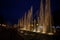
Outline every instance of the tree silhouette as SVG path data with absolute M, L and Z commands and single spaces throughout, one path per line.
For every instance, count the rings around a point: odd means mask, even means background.
M 0 24 L 4 23 L 4 19 L 3 16 L 0 16 Z
M 60 10 L 57 10 L 53 12 L 53 15 L 54 25 L 58 26 L 56 25 L 60 25 Z

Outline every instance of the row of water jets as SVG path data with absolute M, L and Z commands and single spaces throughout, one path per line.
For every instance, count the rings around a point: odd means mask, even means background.
M 33 18 L 32 13 L 33 15 L 33 9 L 32 11 L 33 7 L 31 5 L 31 7 L 28 11 L 28 15 L 26 11 L 25 14 L 22 18 L 18 20 L 18 26 L 20 27 L 19 30 L 23 30 L 35 32 L 40 33 L 52 35 L 56 32 L 55 27 L 54 29 L 51 27 L 53 22 L 52 20 L 51 11 L 50 4 L 50 0 L 46 0 L 45 3 L 45 5 L 44 7 L 43 4 L 44 6 L 43 1 L 44 0 L 41 0 L 40 5 L 40 10 L 38 14 L 38 11 L 35 13 L 39 15 L 35 15 L 38 16 L 37 19 L 37 20 Z M 44 8 L 45 7 L 45 10 Z M 33 19 L 35 20 L 32 20 Z

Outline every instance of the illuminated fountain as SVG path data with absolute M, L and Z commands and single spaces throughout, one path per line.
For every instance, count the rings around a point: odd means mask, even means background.
M 43 0 L 41 0 L 40 7 L 39 18 L 39 25 L 40 31 L 45 33 L 44 24 L 44 19 L 45 21 L 44 16 L 43 4 Z
M 45 29 L 44 27 L 45 30 L 42 31 L 45 32 L 43 31 L 47 32 L 49 35 L 53 35 L 52 24 L 53 23 L 51 13 L 50 2 L 50 0 L 46 0 L 45 9 L 45 20 L 44 25 Z
M 26 12 L 24 16 L 25 17 L 23 17 L 18 21 L 18 25 L 20 28 L 20 30 L 25 30 L 30 31 L 30 26 L 31 26 L 30 22 L 32 15 L 32 6 L 28 11 L 28 15 Z
M 45 6 L 43 7 L 43 0 L 41 0 L 41 2 L 40 2 L 40 10 L 39 13 L 38 13 L 38 11 L 37 11 L 37 14 L 40 14 L 38 15 L 37 20 L 33 18 L 32 14 L 33 14 L 32 5 L 31 8 L 28 10 L 28 15 L 26 11 L 24 16 L 18 21 L 18 25 L 20 30 L 32 31 L 32 32 L 43 33 L 43 34 L 53 35 L 54 31 L 56 31 L 56 30 L 52 30 L 52 22 L 54 22 L 52 21 L 52 16 L 51 16 L 50 0 L 46 0 Z M 34 19 L 33 21 L 32 19 Z M 44 8 L 45 7 L 45 9 Z M 36 16 L 37 16 L 37 15 Z M 32 23 L 31 23 L 32 22 Z
M 27 19 L 27 30 L 31 31 L 30 30 L 30 22 L 32 15 L 32 6 L 28 12 Z

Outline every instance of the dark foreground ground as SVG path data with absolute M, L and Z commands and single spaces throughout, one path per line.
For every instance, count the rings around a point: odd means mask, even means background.
M 60 35 L 58 35 L 58 33 L 52 36 L 40 34 L 34 33 L 36 34 L 32 33 L 33 34 L 35 35 L 30 36 L 32 35 L 24 35 L 24 33 L 22 34 L 18 32 L 14 29 L 8 29 L 1 27 L 0 28 L 0 40 L 60 40 Z
M 18 32 L 13 29 L 8 29 L 1 27 L 0 28 L 0 40 L 24 40 L 23 37 L 20 36 L 16 33 Z

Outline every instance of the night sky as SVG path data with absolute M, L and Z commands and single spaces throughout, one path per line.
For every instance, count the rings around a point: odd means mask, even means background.
M 18 19 L 22 17 L 27 10 L 28 12 L 28 10 L 31 6 L 32 4 L 34 8 L 33 7 L 34 11 L 34 12 L 39 8 L 39 4 L 40 0 L 1 0 L 0 3 L 1 3 L 0 8 L 1 12 L 0 10 L 0 16 L 3 16 L 4 20 L 11 23 L 17 23 Z M 60 10 L 60 0 L 51 0 L 51 11 L 54 12 L 57 10 Z

